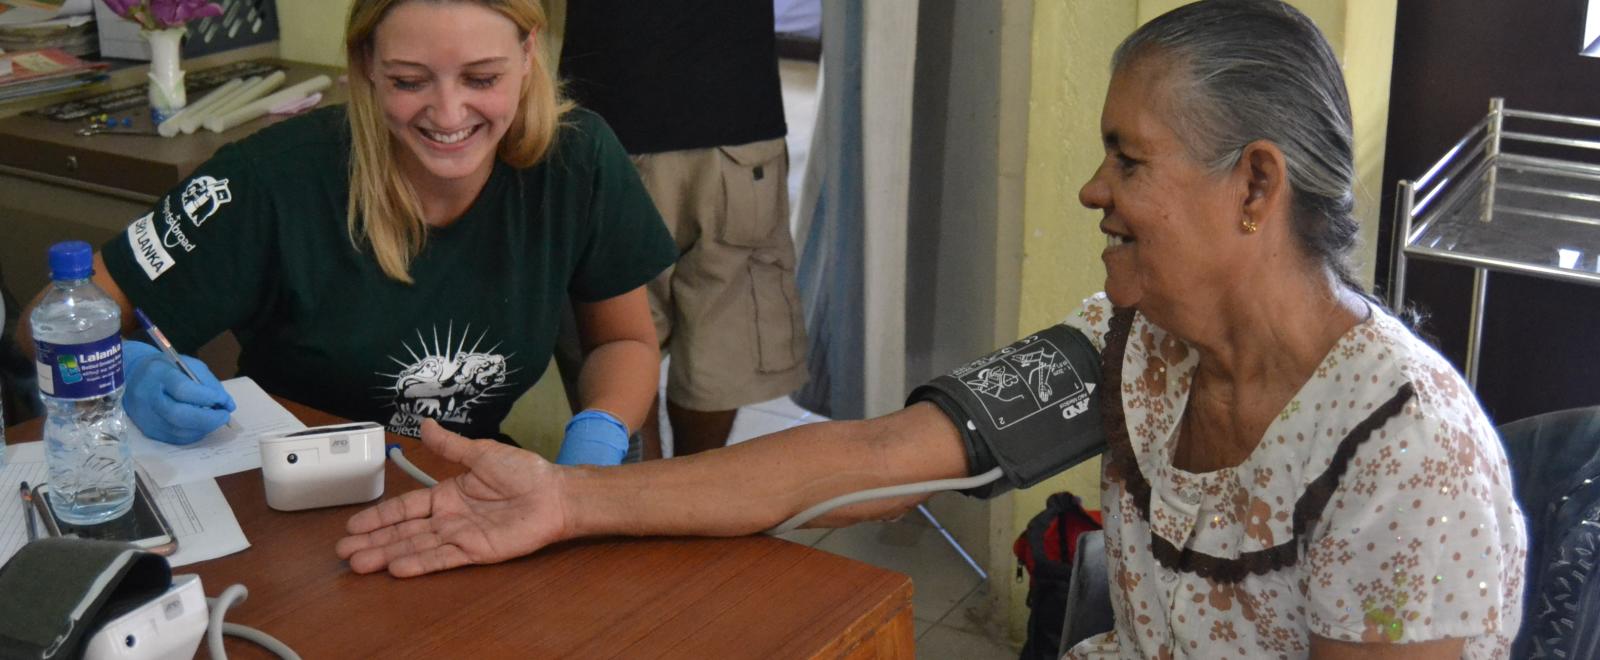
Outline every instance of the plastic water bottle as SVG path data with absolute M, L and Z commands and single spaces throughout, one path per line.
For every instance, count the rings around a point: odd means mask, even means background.
M 40 396 L 45 408 L 44 432 L 50 503 L 58 518 L 75 525 L 93 525 L 118 517 L 131 508 L 134 491 L 133 468 L 121 402 L 124 377 L 123 373 L 120 308 L 107 294 L 89 280 L 94 268 L 92 247 L 80 240 L 55 244 L 48 252 L 53 284 L 29 318 L 35 340 Z

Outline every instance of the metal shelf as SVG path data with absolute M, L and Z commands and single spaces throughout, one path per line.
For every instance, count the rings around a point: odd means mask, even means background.
M 1475 269 L 1466 363 L 1467 380 L 1476 387 L 1484 306 L 1489 271 L 1512 272 L 1600 287 L 1600 119 L 1505 109 L 1502 98 L 1493 98 L 1488 114 L 1419 179 L 1398 181 L 1391 302 L 1397 309 L 1404 304 L 1407 258 L 1419 258 L 1467 266 Z M 1505 130 L 1508 119 L 1517 127 L 1528 126 L 1528 131 Z

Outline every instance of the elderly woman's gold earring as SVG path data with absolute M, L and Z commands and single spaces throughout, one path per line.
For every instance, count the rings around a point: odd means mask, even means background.
M 1246 217 L 1241 223 L 1241 225 L 1245 232 L 1252 234 L 1258 231 L 1259 225 L 1255 219 Z

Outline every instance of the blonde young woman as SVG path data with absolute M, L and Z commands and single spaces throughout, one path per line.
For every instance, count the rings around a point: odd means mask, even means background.
M 643 285 L 672 263 L 676 249 L 624 152 L 599 117 L 562 102 L 536 44 L 545 21 L 536 0 L 356 0 L 346 30 L 351 102 L 285 121 L 224 149 L 101 250 L 93 279 L 122 304 L 125 332 L 133 333 L 134 307 L 144 310 L 181 350 L 191 350 L 228 329 L 242 342 L 240 369 L 270 392 L 347 418 L 380 422 L 393 432 L 416 436 L 423 418 L 478 437 L 494 437 L 514 400 L 539 378 L 549 359 L 562 304 L 572 298 L 588 356 L 581 378 L 582 411 L 569 423 L 561 463 L 617 463 L 652 399 L 659 355 Z M 232 401 L 196 360 L 204 382 L 192 383 L 147 345 L 128 341 L 125 351 L 128 414 L 148 435 L 171 442 L 192 442 L 225 422 Z

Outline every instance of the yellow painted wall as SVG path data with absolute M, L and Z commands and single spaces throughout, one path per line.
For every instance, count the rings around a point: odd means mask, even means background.
M 343 40 L 344 27 L 352 0 L 277 0 L 280 24 L 280 55 L 285 59 L 342 67 L 345 63 Z M 536 386 L 517 401 L 502 426 L 502 431 L 524 446 L 553 459 L 559 447 L 564 424 L 571 414 L 565 395 L 556 376 L 553 362 Z M 546 6 L 553 25 L 560 25 L 565 3 L 558 0 L 546 0 Z M 541 42 L 548 49 L 559 49 L 559 36 Z
M 1356 250 L 1360 267 L 1357 271 L 1369 287 L 1373 281 L 1377 256 L 1378 234 L 1384 158 L 1394 45 L 1395 17 L 1399 0 L 1349 0 L 1345 13 L 1341 57 L 1351 98 L 1355 129 L 1356 163 L 1358 171 L 1357 216 L 1362 221 L 1362 245 Z
M 1024 251 L 1019 328 L 1026 333 L 1058 322 L 1081 301 L 1103 286 L 1104 272 L 1099 255 L 1105 243 L 1097 228 L 1098 214 L 1083 208 L 1077 201 L 1077 190 L 1102 159 L 1099 116 L 1110 74 L 1109 62 L 1116 45 L 1134 29 L 1138 16 L 1137 3 L 1039 2 L 1035 6 L 1034 45 L 1024 208 Z M 1092 462 L 1017 495 L 1016 514 L 1023 523 L 1042 508 L 1047 494 L 1065 489 L 1082 495 L 1088 508 L 1098 508 L 1098 462 Z
M 1105 242 L 1097 227 L 1099 215 L 1080 207 L 1076 192 L 1099 164 L 1103 153 L 1098 129 L 1100 109 L 1109 80 L 1109 62 L 1116 45 L 1140 24 L 1183 4 L 1187 0 L 1140 0 L 1136 2 L 1036 2 L 1033 37 L 1032 76 L 1024 209 L 1024 253 L 1019 327 L 1028 332 L 1057 322 L 1085 297 L 1103 288 L 1104 273 L 1099 256 Z M 1355 117 L 1358 167 L 1361 177 L 1359 212 L 1367 239 L 1358 256 L 1370 283 L 1386 122 L 1396 0 L 1290 0 L 1322 28 L 1344 64 Z M 1013 496 L 1013 528 L 997 532 L 1011 539 L 1040 511 L 1048 494 L 1067 489 L 1081 496 L 1087 508 L 1099 509 L 1098 459 Z M 1019 641 L 1024 637 L 1026 620 L 1025 589 L 1013 589 L 1009 615 L 1011 637 Z
M 289 60 L 321 64 L 329 66 L 343 66 L 345 62 L 343 39 L 345 24 L 353 0 L 277 0 L 280 25 L 280 56 Z M 545 48 L 547 60 L 553 64 L 560 47 L 560 26 L 564 25 L 565 0 L 541 0 L 552 30 L 539 41 Z
M 277 0 L 280 28 L 280 54 L 284 59 L 333 66 L 343 66 L 345 62 L 343 43 L 343 31 L 352 0 Z

